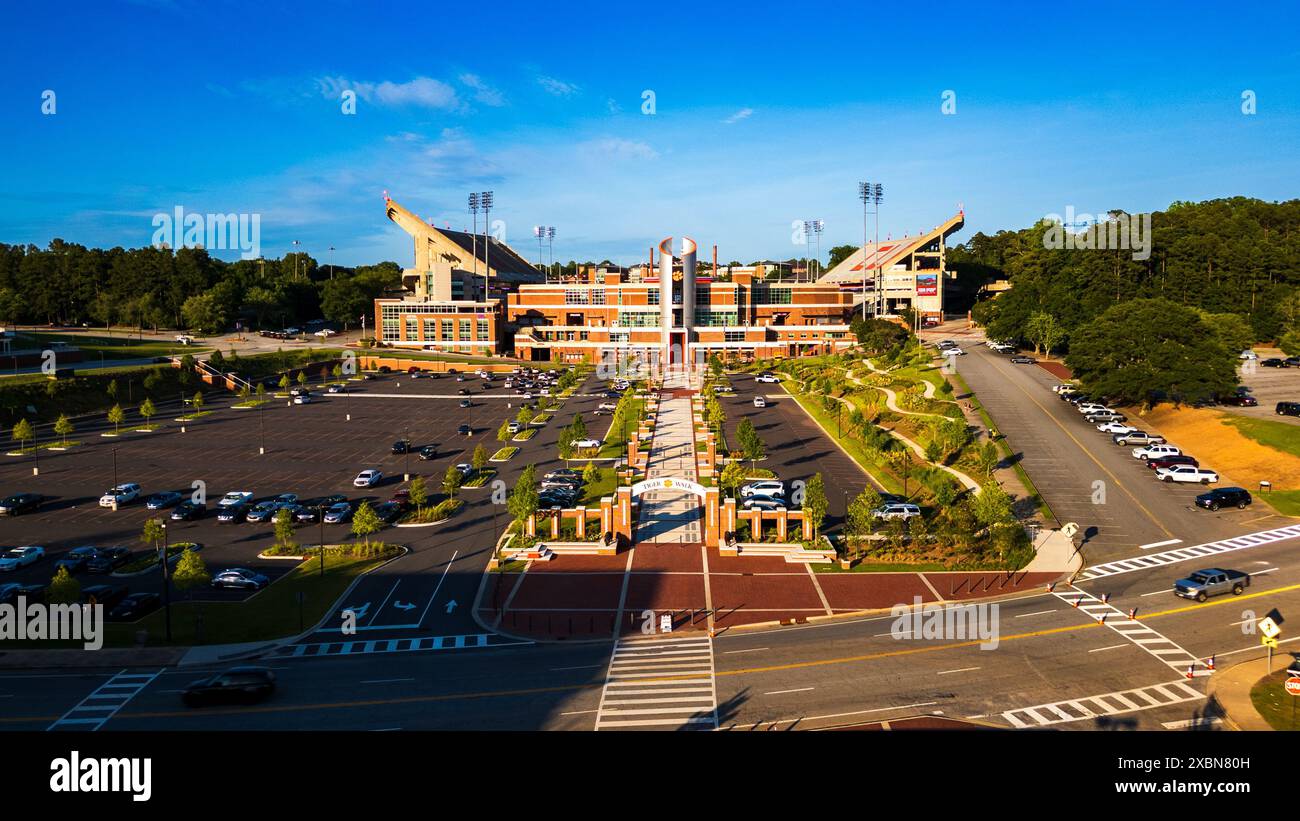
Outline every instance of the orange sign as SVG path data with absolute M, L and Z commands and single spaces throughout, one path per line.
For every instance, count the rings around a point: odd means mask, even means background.
M 1287 679 L 1284 684 L 1286 691 L 1293 696 L 1300 696 L 1300 677 L 1294 677 L 1294 676 Z

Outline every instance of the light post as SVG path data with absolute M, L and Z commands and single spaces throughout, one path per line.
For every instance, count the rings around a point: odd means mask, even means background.
M 480 193 L 480 202 L 485 213 L 484 225 L 484 302 L 488 301 L 490 274 L 489 254 L 490 248 L 490 211 L 493 204 L 493 191 L 486 191 Z
M 554 267 L 553 244 L 556 233 L 556 229 L 552 226 L 546 227 L 548 250 L 548 256 L 551 267 Z
M 265 455 L 265 439 L 264 416 L 264 412 L 265 402 L 258 405 L 259 415 L 258 413 L 259 420 L 260 438 L 259 455 Z
M 876 272 L 874 282 L 874 302 L 873 311 L 877 316 L 882 312 L 883 302 L 883 291 L 880 276 L 878 232 L 878 218 L 879 206 L 883 198 L 883 187 L 880 183 L 859 182 L 859 197 L 863 204 L 864 209 L 863 270 L 863 319 L 867 317 L 866 304 L 867 295 L 866 290 L 867 268 L 866 247 L 868 203 L 874 204 L 875 208 L 871 211 L 875 216 L 875 241 L 873 250 L 876 261 Z
M 539 253 L 538 268 L 546 272 L 545 260 L 543 253 L 543 247 L 547 226 L 539 226 L 534 226 L 534 234 L 537 239 L 539 247 Z
M 167 522 L 161 521 L 163 536 L 159 557 L 162 575 L 162 593 L 165 615 L 165 632 L 166 640 L 170 643 L 172 636 L 170 606 L 170 587 L 167 556 L 168 549 Z
M 115 446 L 112 450 L 113 472 L 113 486 L 115 489 L 118 485 L 117 458 L 117 449 Z
M 819 219 L 804 221 L 805 241 L 809 235 L 815 237 L 816 247 L 816 258 L 819 268 L 820 264 L 820 236 L 824 228 L 824 221 Z M 810 281 L 814 281 L 811 261 L 809 261 L 806 272 Z
M 471 192 L 468 196 L 468 208 L 472 215 L 473 221 L 471 235 L 472 240 L 473 274 L 477 277 L 477 214 L 479 210 L 479 195 L 475 192 Z
M 409 427 L 404 433 L 404 445 L 403 449 L 404 461 L 404 481 L 410 482 L 409 462 L 409 458 L 411 446 L 411 442 L 409 434 Z
M 323 578 L 325 567 L 325 553 L 324 530 L 324 523 L 325 507 L 322 502 L 317 508 L 320 532 L 320 538 L 319 551 L 320 555 L 319 566 L 319 575 Z

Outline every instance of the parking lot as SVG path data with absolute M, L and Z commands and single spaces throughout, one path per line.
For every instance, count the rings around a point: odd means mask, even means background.
M 1240 364 L 1238 369 L 1240 382 L 1258 400 L 1258 406 L 1246 407 L 1221 405 L 1219 409 L 1225 412 L 1255 418 L 1262 418 L 1300 426 L 1300 417 L 1277 415 L 1275 409 L 1278 402 L 1289 401 L 1293 402 L 1300 401 L 1300 367 L 1277 368 L 1260 366 L 1258 362 Z M 1261 360 L 1271 358 L 1274 354 L 1261 354 Z
M 230 567 L 247 567 L 277 580 L 296 563 L 256 558 L 275 541 L 271 523 L 218 523 L 215 502 L 227 491 L 250 491 L 257 500 L 291 492 L 306 500 L 332 494 L 344 494 L 352 503 L 385 501 L 404 485 L 403 474 L 424 475 L 435 503 L 441 496 L 442 477 L 449 465 L 468 461 L 479 443 L 491 454 L 502 446 L 495 436 L 502 421 L 514 418 L 522 399 L 504 388 L 501 377 L 489 385 L 472 376 L 462 384 L 452 377 L 413 379 L 403 373 L 350 383 L 346 395 L 314 390 L 312 403 L 298 406 L 281 397 L 253 410 L 233 410 L 234 397 L 209 398 L 212 414 L 184 425 L 166 418 L 156 433 L 134 433 L 126 425 L 117 439 L 100 437 L 103 426 L 82 425 L 75 437 L 85 443 L 66 452 L 41 454 L 39 477 L 31 476 L 31 459 L 11 457 L 0 464 L 0 496 L 25 491 L 44 495 L 41 511 L 3 520 L 3 546 L 42 544 L 48 553 L 39 563 L 1 576 L 0 583 L 48 584 L 56 562 L 72 547 L 124 545 L 139 553 L 146 549 L 140 537 L 146 519 L 164 517 L 169 542 L 196 542 L 211 574 Z M 428 528 L 389 528 L 379 538 L 409 546 L 415 554 L 392 564 L 399 575 L 433 573 L 455 561 L 458 585 L 441 588 L 468 605 L 497 533 L 508 521 L 504 510 L 494 511 L 490 488 L 461 490 L 466 507 L 445 525 Z M 604 427 L 594 414 L 599 384 L 592 378 L 530 441 L 509 443 L 521 449 L 509 463 L 491 464 L 509 487 L 525 465 L 558 466 L 556 443 L 560 427 L 581 411 L 594 435 L 604 435 Z M 189 496 L 200 482 L 208 499 L 208 515 L 192 522 L 170 521 L 170 510 L 147 511 L 143 498 L 168 489 Z M 427 586 L 405 581 L 403 624 L 430 610 L 436 578 Z M 305 544 L 351 541 L 349 524 L 300 525 L 295 538 Z M 105 583 L 126 585 L 132 592 L 159 590 L 156 572 L 128 579 L 82 573 L 77 576 L 82 585 Z M 97 505 L 105 489 L 127 481 L 141 485 L 141 498 L 114 511 Z M 416 447 L 436 445 L 436 457 L 430 460 L 389 452 L 395 440 L 408 437 Z M 352 479 L 363 469 L 379 469 L 385 477 L 372 488 L 354 488 Z M 226 600 L 249 595 L 238 591 L 204 590 L 199 597 Z M 399 619 L 376 608 L 372 615 L 378 625 Z M 455 433 L 462 423 L 472 426 L 468 437 Z M 472 402 L 469 408 L 458 407 L 464 397 Z M 478 550 L 468 550 L 467 537 Z

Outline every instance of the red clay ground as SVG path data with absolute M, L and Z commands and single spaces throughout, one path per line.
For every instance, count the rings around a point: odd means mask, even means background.
M 617 621 L 620 634 L 640 634 L 644 611 L 672 614 L 675 630 L 708 628 L 704 563 L 699 544 L 693 545 L 641 545 L 634 549 L 631 575 L 626 574 L 628 554 L 611 557 L 577 556 L 536 563 L 523 575 L 506 574 L 490 583 L 479 614 L 490 625 L 500 616 L 500 629 L 508 633 L 547 639 L 609 637 Z M 712 548 L 708 552 L 708 589 L 713 607 L 713 627 L 720 630 L 747 624 L 774 622 L 792 623 L 833 614 L 889 608 L 900 603 L 911 604 L 916 597 L 927 603 L 940 600 L 964 601 L 1045 587 L 1058 574 L 988 573 L 843 573 L 810 575 L 802 565 L 793 565 L 772 557 L 723 558 Z

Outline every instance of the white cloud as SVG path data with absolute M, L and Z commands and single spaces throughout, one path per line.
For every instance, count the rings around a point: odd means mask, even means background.
M 354 81 L 341 77 L 323 77 L 316 80 L 322 95 L 331 99 L 338 99 L 344 90 L 352 90 L 363 100 L 369 103 L 386 106 L 400 106 L 409 105 L 446 110 L 460 110 L 464 105 L 453 87 L 441 81 L 422 76 L 403 83 Z
M 746 107 L 739 110 L 732 115 L 721 121 L 726 124 L 732 124 L 748 118 L 754 113 L 754 109 Z
M 612 98 L 607 98 L 606 103 L 607 110 L 612 114 L 617 114 L 622 112 L 621 106 Z
M 498 107 L 505 105 L 505 98 L 501 91 L 486 84 L 478 75 L 471 73 L 463 73 L 458 77 L 461 83 L 475 91 L 475 100 L 487 106 Z
M 607 137 L 586 141 L 578 146 L 580 153 L 592 157 L 622 160 L 632 159 L 639 160 L 652 160 L 658 158 L 659 154 L 647 143 L 611 137 Z
M 575 95 L 580 91 L 580 87 L 575 84 L 570 83 L 548 76 L 542 75 L 537 77 L 537 81 L 547 93 L 559 97 L 567 97 Z

